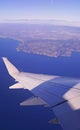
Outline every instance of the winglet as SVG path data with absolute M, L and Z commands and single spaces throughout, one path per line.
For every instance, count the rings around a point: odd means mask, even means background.
M 9 61 L 6 57 L 2 57 L 3 60 L 8 71 L 10 75 L 14 78 L 15 78 L 16 74 L 20 73 L 19 72 L 19 70 Z

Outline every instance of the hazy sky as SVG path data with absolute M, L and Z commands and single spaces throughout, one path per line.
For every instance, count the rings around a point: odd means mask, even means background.
M 80 21 L 80 0 L 0 0 L 0 21 L 4 19 L 56 19 L 63 20 L 76 21 Z

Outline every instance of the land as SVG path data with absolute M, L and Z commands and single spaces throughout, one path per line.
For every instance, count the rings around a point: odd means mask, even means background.
M 29 40 L 25 43 L 21 44 L 20 45 L 17 49 L 19 51 L 23 51 L 29 53 L 44 55 L 46 55 L 52 57 L 66 56 L 70 56 L 73 52 L 80 52 L 80 40 L 72 40 L 74 39 L 66 40 L 49 40 L 45 39 L 47 40 Z
M 18 47 L 15 49 L 19 52 L 20 51 L 24 51 L 26 53 L 30 53 L 44 55 L 52 57 L 66 56 L 70 56 L 73 52 L 80 52 L 80 27 L 66 26 L 59 25 L 45 24 L 35 24 L 17 23 L 0 23 L 0 37 L 7 38 L 11 38 L 20 41 L 20 43 Z

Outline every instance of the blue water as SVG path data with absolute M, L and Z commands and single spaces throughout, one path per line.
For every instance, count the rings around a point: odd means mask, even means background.
M 20 107 L 19 104 L 21 102 L 28 98 L 31 94 L 29 91 L 25 90 L 10 90 L 7 88 L 15 82 L 14 79 L 9 76 L 6 69 L 1 57 L 6 56 L 19 70 L 24 71 L 37 73 L 41 73 L 53 75 L 58 75 L 71 77 L 75 77 L 79 78 L 80 76 L 80 71 L 79 73 L 80 67 L 80 53 L 74 53 L 69 57 L 64 57 L 52 58 L 45 56 L 38 55 L 32 54 L 27 54 L 23 52 L 17 52 L 16 49 L 17 45 L 18 47 L 19 42 L 15 40 L 9 39 L 4 39 L 0 38 L 0 130 L 61 130 L 61 129 L 59 125 L 54 125 L 48 124 L 48 121 L 54 117 L 54 115 L 50 108 L 45 108 L 41 106 L 39 107 Z

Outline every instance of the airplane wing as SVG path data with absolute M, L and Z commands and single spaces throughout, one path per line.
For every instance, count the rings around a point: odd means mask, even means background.
M 51 108 L 55 114 L 57 118 L 56 119 L 55 118 L 49 121 L 49 123 L 51 123 L 55 124 L 55 119 L 59 124 L 60 123 L 63 129 L 64 130 L 78 130 L 76 129 L 80 128 L 80 84 L 80 80 L 71 79 L 62 77 L 58 77 L 60 78 L 53 79 L 44 83 L 33 89 L 30 91 L 36 95 L 38 96 L 36 97 L 32 97 L 26 100 L 19 105 L 27 106 L 34 105 L 42 105 L 41 98 L 44 102 L 43 103 L 44 106 L 48 106 L 51 107 Z M 36 99 L 38 103 L 39 104 L 36 104 Z M 39 96 L 39 100 L 38 98 Z
M 8 70 L 10 75 L 14 77 L 14 78 L 18 80 L 19 84 L 17 84 L 19 87 L 20 89 L 21 88 L 20 83 L 23 83 L 24 81 L 26 84 L 25 84 L 27 87 L 27 83 L 32 86 L 34 86 L 30 88 L 30 90 L 33 94 L 34 95 L 30 98 L 19 104 L 24 106 L 41 105 L 48 106 L 52 109 L 55 114 L 57 118 L 55 118 L 49 121 L 49 123 L 51 123 L 55 124 L 55 122 L 58 123 L 60 123 L 63 129 L 64 130 L 79 130 L 80 128 L 80 79 L 68 78 L 57 76 L 52 76 L 36 74 L 26 73 L 20 73 L 18 70 L 17 71 L 13 64 L 12 67 L 16 71 L 12 72 L 11 65 L 7 59 L 5 58 L 3 58 L 3 59 Z M 15 85 L 12 85 L 14 86 L 9 88 L 17 88 L 19 88 Z M 25 76 L 26 78 L 27 82 L 26 82 L 25 81 Z M 29 87 L 28 88 L 29 90 Z

